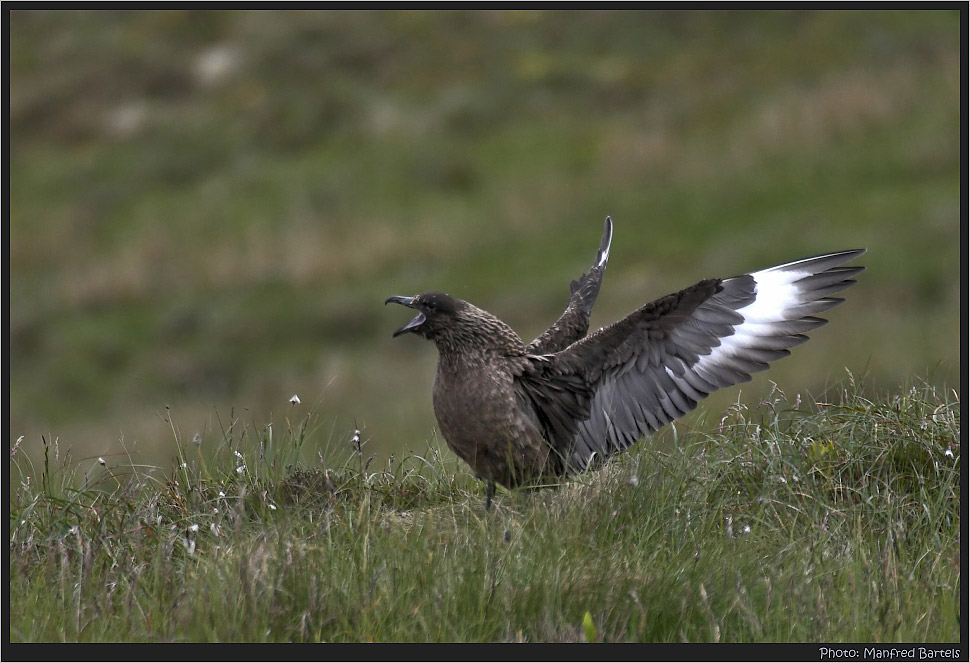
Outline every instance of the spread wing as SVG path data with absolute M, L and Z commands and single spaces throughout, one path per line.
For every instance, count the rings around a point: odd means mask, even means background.
M 560 351 L 585 336 L 588 330 L 590 315 L 600 288 L 609 254 L 613 231 L 612 219 L 607 215 L 604 225 L 604 229 L 599 249 L 592 268 L 570 284 L 571 296 L 564 311 L 556 322 L 547 330 L 527 346 L 526 351 L 533 354 L 542 354 Z
M 808 258 L 733 278 L 707 280 L 646 305 L 616 323 L 578 341 L 559 353 L 528 358 L 515 382 L 520 400 L 531 407 L 537 422 L 566 471 L 580 471 L 598 463 L 696 407 L 698 402 L 717 389 L 750 380 L 753 372 L 767 369 L 769 362 L 788 355 L 790 348 L 807 340 L 805 333 L 826 323 L 815 315 L 845 300 L 829 296 L 855 284 L 852 277 L 865 268 L 840 266 L 865 252 L 864 248 Z

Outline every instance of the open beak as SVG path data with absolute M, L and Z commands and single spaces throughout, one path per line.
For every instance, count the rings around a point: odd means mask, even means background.
M 414 331 L 426 321 L 425 315 L 419 311 L 416 317 L 404 326 L 393 333 L 393 338 L 402 334 L 410 331 Z M 389 303 L 396 303 L 410 308 L 414 308 L 415 297 L 399 296 L 393 296 L 385 299 L 385 305 Z

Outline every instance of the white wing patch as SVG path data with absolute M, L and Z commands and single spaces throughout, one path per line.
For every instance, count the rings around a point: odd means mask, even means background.
M 755 281 L 755 300 L 737 311 L 745 320 L 734 326 L 734 334 L 720 339 L 720 345 L 713 348 L 710 354 L 700 358 L 694 368 L 702 375 L 715 366 L 721 365 L 733 358 L 745 357 L 751 350 L 771 348 L 770 338 L 796 335 L 805 330 L 805 321 L 797 325 L 790 324 L 805 317 L 804 305 L 809 303 L 814 310 L 818 310 L 818 301 L 804 288 L 799 287 L 798 280 L 814 275 L 809 262 L 816 259 L 806 259 L 754 272 L 750 275 Z

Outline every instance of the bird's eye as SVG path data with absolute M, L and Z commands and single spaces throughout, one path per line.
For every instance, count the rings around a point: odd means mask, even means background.
M 437 307 L 436 303 L 432 301 L 428 301 L 425 305 L 425 307 L 429 313 L 434 313 L 437 311 Z

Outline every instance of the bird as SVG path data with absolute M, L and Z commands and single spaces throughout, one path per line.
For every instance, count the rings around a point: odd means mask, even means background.
M 486 510 L 490 510 L 497 483 L 509 489 L 554 484 L 565 477 L 600 467 L 606 460 L 697 407 L 697 403 L 716 390 L 751 380 L 751 374 L 768 368 L 770 362 L 789 355 L 790 348 L 808 340 L 806 333 L 828 322 L 816 315 L 845 301 L 833 295 L 857 283 L 854 277 L 865 267 L 844 265 L 867 251 L 857 248 L 818 255 L 727 278 L 709 278 L 641 306 L 625 317 L 589 334 L 590 317 L 605 273 L 613 237 L 613 220 L 607 215 L 599 248 L 590 270 L 571 282 L 568 303 L 556 323 L 527 345 L 511 327 L 492 314 L 452 295 L 432 290 L 413 296 L 392 296 L 384 300 L 416 310 L 416 316 L 392 335 L 416 334 L 435 343 L 439 354 L 432 399 L 435 418 L 447 444 L 486 485 Z

